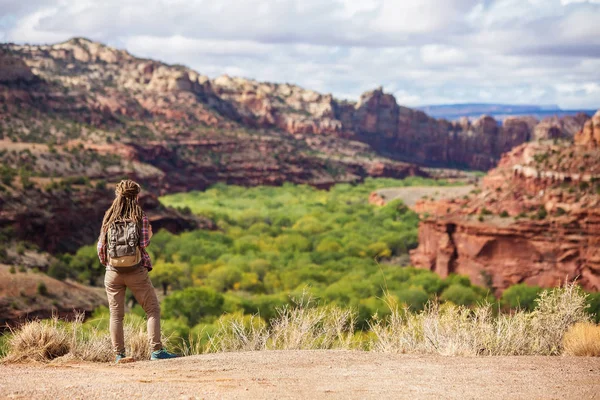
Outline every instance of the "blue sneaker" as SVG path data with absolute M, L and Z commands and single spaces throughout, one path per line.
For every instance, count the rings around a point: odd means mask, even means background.
M 176 358 L 179 356 L 178 355 L 171 353 L 170 353 L 163 348 L 157 351 L 152 352 L 151 355 L 151 360 L 155 360 L 168 359 Z

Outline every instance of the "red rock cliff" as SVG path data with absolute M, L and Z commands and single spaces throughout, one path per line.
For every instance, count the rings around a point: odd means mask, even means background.
M 83 39 L 74 39 L 51 46 L 26 46 L 8 45 L 0 57 L 0 78 L 12 82 L 35 79 L 53 83 L 54 90 L 22 89 L 0 92 L 0 98 L 11 104 L 17 97 L 30 96 L 43 107 L 93 125 L 118 125 L 126 117 L 152 126 L 152 131 L 169 136 L 185 134 L 192 135 L 199 125 L 229 130 L 235 127 L 268 129 L 291 134 L 320 135 L 357 140 L 369 145 L 381 155 L 398 160 L 436 166 L 461 167 L 486 170 L 494 166 L 502 153 L 533 138 L 573 136 L 573 132 L 580 130 L 587 116 L 545 120 L 537 126 L 537 121 L 529 117 L 507 119 L 501 126 L 493 118 L 484 116 L 472 122 L 467 121 L 451 122 L 431 118 L 423 112 L 398 105 L 395 98 L 380 88 L 364 93 L 357 102 L 335 99 L 331 94 L 323 94 L 293 85 L 268 83 L 226 76 L 211 79 L 185 67 L 166 65 L 156 61 L 137 58 L 126 52 Z
M 586 290 L 600 291 L 600 152 L 592 141 L 600 114 L 599 112 L 576 137 L 575 143 L 531 143 L 520 146 L 503 156 L 497 168 L 489 173 L 480 192 L 473 193 L 470 197 L 433 204 L 420 204 L 422 210 L 434 214 L 420 223 L 418 248 L 411 252 L 411 260 L 415 266 L 432 270 L 445 277 L 452 272 L 467 275 L 476 283 L 490 286 L 497 293 L 518 282 L 549 287 L 560 285 L 563 281 L 577 279 Z

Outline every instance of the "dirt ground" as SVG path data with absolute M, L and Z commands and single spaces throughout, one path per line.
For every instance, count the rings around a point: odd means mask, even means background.
M 600 358 L 546 357 L 456 357 L 401 355 L 368 352 L 336 351 L 265 351 L 255 352 L 210 354 L 156 362 L 144 361 L 121 365 L 74 362 L 45 365 L 22 364 L 0 366 L 0 397 L 18 399 L 259 399 L 521 399 L 600 399 Z

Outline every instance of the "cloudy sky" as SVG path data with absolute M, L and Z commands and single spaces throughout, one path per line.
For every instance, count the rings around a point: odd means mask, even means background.
M 82 36 L 127 50 L 136 55 L 185 65 L 212 77 L 226 74 L 276 82 L 289 82 L 342 98 L 355 99 L 363 92 L 381 85 L 403 104 L 411 106 L 442 103 L 487 102 L 522 104 L 557 104 L 564 108 L 600 108 L 600 0 L 101 0 L 0 0 L 0 42 L 33 43 L 56 43 L 75 36 Z

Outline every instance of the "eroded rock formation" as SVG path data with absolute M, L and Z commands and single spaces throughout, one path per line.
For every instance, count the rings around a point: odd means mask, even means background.
M 600 147 L 600 110 L 593 117 L 593 118 L 585 122 L 583 129 L 575 135 L 575 140 L 579 145 L 594 148 Z
M 494 166 L 502 153 L 533 138 L 569 137 L 579 130 L 588 117 L 584 115 L 546 120 L 539 124 L 531 117 L 507 118 L 501 126 L 494 118 L 484 116 L 472 122 L 465 120 L 453 122 L 431 118 L 423 112 L 398 105 L 393 95 L 385 93 L 381 88 L 364 93 L 357 102 L 339 100 L 328 94 L 323 94 L 293 85 L 268 83 L 224 75 L 212 80 L 184 66 L 170 66 L 156 61 L 137 58 L 126 52 L 84 39 L 79 38 L 51 46 L 6 46 L 5 69 L 0 60 L 0 78 L 3 71 L 11 71 L 9 79 L 37 79 L 53 83 L 49 89 L 0 91 L 0 96 L 10 104 L 21 96 L 33 97 L 29 102 L 85 123 L 114 129 L 124 118 L 130 118 L 147 127 L 156 135 L 164 137 L 198 136 L 198 127 L 211 127 L 222 130 L 241 128 L 266 129 L 280 133 L 328 136 L 364 142 L 381 155 L 398 160 L 434 166 L 461 167 L 486 170 Z
M 550 287 L 576 279 L 586 290 L 600 291 L 600 152 L 590 139 L 595 133 L 596 116 L 575 138 L 575 143 L 561 142 L 555 143 L 549 142 L 524 144 L 505 154 L 497 167 L 486 176 L 481 190 L 473 192 L 469 197 L 436 202 L 420 201 L 420 212 L 432 215 L 421 222 L 419 230 L 419 247 L 410 253 L 414 266 L 433 270 L 444 276 L 450 273 L 466 274 L 476 283 L 490 286 L 497 294 L 517 282 Z

